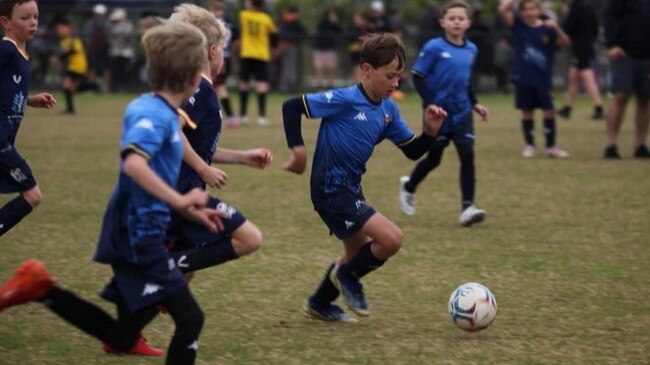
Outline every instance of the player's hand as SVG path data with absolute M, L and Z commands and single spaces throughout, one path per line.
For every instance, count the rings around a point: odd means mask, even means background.
M 208 186 L 213 187 L 220 188 L 226 185 L 228 178 L 226 172 L 218 168 L 209 165 L 199 172 L 202 179 Z
M 282 165 L 282 168 L 287 171 L 292 172 L 297 174 L 301 174 L 305 171 L 307 163 L 306 151 L 305 146 L 294 146 L 292 149 L 292 153 L 288 160 Z
M 208 208 L 204 207 L 202 208 L 191 207 L 183 212 L 183 216 L 190 220 L 203 225 L 212 233 L 216 233 L 220 232 L 224 230 L 224 226 L 223 222 L 221 218 L 228 218 L 227 213 L 216 209 Z
M 263 169 L 270 165 L 273 159 L 271 151 L 265 148 L 257 148 L 245 151 L 244 151 L 242 163 L 247 166 Z
M 474 111 L 481 116 L 483 121 L 487 122 L 489 117 L 489 111 L 487 108 L 480 104 L 476 104 L 473 108 Z
M 607 51 L 607 55 L 608 59 L 612 61 L 616 61 L 627 56 L 625 52 L 621 47 L 617 46 L 610 48 Z
M 554 29 L 558 28 L 558 24 L 555 20 L 551 19 L 547 19 L 542 23 L 547 27 L 553 29 Z
M 436 136 L 441 127 L 444 120 L 447 115 L 447 112 L 439 106 L 433 104 L 429 104 L 426 108 L 424 112 L 424 123 L 423 128 L 425 133 L 430 136 Z
M 172 208 L 177 211 L 181 213 L 191 208 L 201 208 L 205 207 L 208 203 L 209 199 L 209 194 L 205 191 L 198 188 L 194 188 L 189 192 L 181 196 L 179 200 L 175 204 Z
M 40 93 L 35 95 L 29 96 L 27 104 L 32 107 L 52 109 L 56 104 L 56 100 L 52 94 L 46 93 Z

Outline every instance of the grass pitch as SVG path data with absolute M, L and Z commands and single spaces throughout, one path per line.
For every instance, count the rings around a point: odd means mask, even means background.
M 413 166 L 389 141 L 378 146 L 364 177 L 364 192 L 369 203 L 403 228 L 405 247 L 381 269 L 364 279 L 373 314 L 354 326 L 309 321 L 299 312 L 304 299 L 314 290 L 328 262 L 341 252 L 340 242 L 330 236 L 312 208 L 308 192 L 308 174 L 297 176 L 281 171 L 280 166 L 288 155 L 280 119 L 281 96 L 270 97 L 269 115 L 275 124 L 265 128 L 254 126 L 223 130 L 221 147 L 241 149 L 265 146 L 272 150 L 276 159 L 270 169 L 262 171 L 236 166 L 223 166 L 230 176 L 228 187 L 215 193 L 238 208 L 264 231 L 264 246 L 254 255 L 197 274 L 191 288 L 207 315 L 197 363 L 201 364 L 650 364 L 650 218 L 649 161 L 632 159 L 632 104 L 618 146 L 625 159 L 618 161 L 603 161 L 604 123 L 590 121 L 588 101 L 581 99 L 570 122 L 558 120 L 559 145 L 572 153 L 568 160 L 522 159 L 519 117 L 509 96 L 483 96 L 480 101 L 491 109 L 490 123 L 476 122 L 477 205 L 489 212 L 485 223 L 466 229 L 457 224 L 460 206 L 457 157 L 453 147 L 447 149 L 443 162 L 418 189 L 416 216 L 403 216 L 397 202 L 398 177 L 409 173 Z M 78 96 L 78 115 L 63 116 L 54 111 L 29 109 L 20 131 L 16 145 L 32 167 L 44 193 L 43 203 L 24 221 L 0 239 L 0 280 L 7 280 L 21 261 L 34 256 L 44 261 L 59 283 L 113 312 L 113 308 L 96 296 L 111 275 L 108 267 L 91 262 L 103 210 L 114 185 L 118 168 L 118 146 L 123 108 L 134 95 Z M 96 341 L 63 322 L 38 303 L 8 309 L 0 314 L 0 364 L 160 364 L 163 360 L 105 355 Z M 447 318 L 447 300 L 453 288 L 466 281 L 478 281 L 491 288 L 500 307 L 495 323 L 484 332 L 466 333 L 454 327 Z M 166 347 L 174 324 L 163 314 L 143 332 L 154 346 Z M 420 101 L 413 93 L 400 103 L 405 119 L 419 131 Z M 318 121 L 303 121 L 303 132 L 309 151 L 313 151 Z M 542 145 L 541 123 L 537 117 L 537 142 Z M 1 196 L 2 205 L 13 197 Z

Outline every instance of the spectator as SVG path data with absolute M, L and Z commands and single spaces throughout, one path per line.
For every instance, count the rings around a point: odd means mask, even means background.
M 439 22 L 440 14 L 436 5 L 435 2 L 432 1 L 429 7 L 420 17 L 418 21 L 417 46 L 419 50 L 429 39 L 434 38 L 442 34 L 442 29 Z
M 93 7 L 93 12 L 92 16 L 84 25 L 82 34 L 87 52 L 89 66 L 87 78 L 89 82 L 99 84 L 103 91 L 108 91 L 110 87 L 109 56 L 109 45 L 110 23 L 106 20 L 107 7 L 102 4 L 98 4 Z M 98 82 L 97 77 L 101 77 L 101 82 Z
M 323 87 L 330 88 L 333 86 L 338 62 L 338 56 L 336 50 L 337 37 L 342 33 L 342 29 L 339 23 L 337 12 L 332 9 L 325 11 L 317 26 L 314 45 L 313 58 L 316 82 L 316 87 L 319 88 Z
M 359 82 L 361 71 L 359 67 L 360 65 L 360 48 L 363 37 L 371 32 L 368 17 L 363 11 L 357 11 L 353 14 L 352 23 L 348 31 L 349 42 L 348 45 L 348 51 L 350 59 L 350 65 L 353 71 L 352 72 L 353 82 Z
M 83 43 L 79 37 L 74 34 L 73 27 L 67 19 L 61 18 L 55 20 L 55 29 L 60 42 L 60 49 L 59 53 L 63 67 L 62 86 L 65 95 L 66 105 L 65 114 L 75 114 L 75 110 L 73 98 L 74 94 L 86 83 L 86 76 L 88 69 L 88 63 L 86 54 Z
M 38 27 L 35 35 L 33 39 L 29 44 L 30 52 L 34 57 L 36 61 L 32 69 L 32 84 L 42 85 L 48 82 L 48 75 L 50 67 L 50 59 L 56 51 L 56 37 L 50 25 Z M 47 24 L 44 21 L 43 24 Z
M 298 7 L 292 6 L 283 11 L 279 27 L 278 37 L 279 39 L 279 68 L 277 69 L 279 74 L 279 81 L 278 88 L 280 92 L 285 93 L 293 92 L 297 91 L 299 87 L 298 82 L 302 71 L 299 60 L 300 54 L 300 41 L 306 34 L 306 29 L 300 19 L 300 13 Z
M 127 11 L 123 8 L 115 8 L 109 17 L 112 24 L 110 29 L 109 48 L 111 83 L 111 90 L 116 91 L 124 91 L 126 86 L 131 82 L 132 70 L 135 63 L 135 31 L 133 23 L 128 18 Z
M 371 31 L 376 33 L 387 32 L 391 32 L 389 18 L 385 11 L 384 3 L 380 0 L 373 0 L 370 5 L 370 12 L 369 23 Z
M 508 86 L 510 75 L 510 68 L 513 58 L 513 50 L 511 45 L 507 36 L 501 35 L 497 38 L 497 41 L 493 56 L 493 70 L 496 77 L 497 88 L 500 92 L 506 94 L 510 92 Z
M 610 66 L 612 78 L 611 87 L 613 97 L 607 112 L 607 140 L 608 144 L 604 152 L 604 157 L 611 159 L 620 159 L 617 149 L 617 142 L 626 106 L 632 93 L 636 98 L 635 133 L 635 147 L 634 156 L 638 158 L 650 158 L 650 152 L 645 144 L 650 120 L 650 54 L 650 27 L 647 23 L 650 19 L 650 2 L 646 1 L 620 0 L 609 0 L 607 5 L 606 36 L 607 55 L 611 62 Z

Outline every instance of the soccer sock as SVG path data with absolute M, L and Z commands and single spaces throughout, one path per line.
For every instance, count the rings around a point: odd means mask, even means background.
M 258 93 L 257 96 L 258 108 L 259 112 L 259 116 L 262 117 L 266 116 L 266 93 Z
M 240 100 L 240 116 L 244 117 L 247 113 L 248 97 L 248 91 L 241 91 L 239 92 Z
M 330 278 L 331 271 L 332 271 L 336 263 L 331 263 L 328 267 L 322 280 L 314 295 L 312 297 L 315 302 L 323 305 L 328 304 L 332 302 L 337 298 L 339 294 L 339 290 L 335 287 Z
M 534 137 L 534 121 L 531 119 L 522 119 L 521 124 L 524 137 L 526 145 L 535 146 Z
M 475 190 L 475 176 L 474 155 L 473 146 L 470 144 L 459 144 L 461 145 L 456 145 L 460 161 L 460 182 L 462 202 L 462 208 L 463 210 L 472 205 L 473 205 Z
M 411 174 L 409 180 L 405 185 L 405 190 L 411 193 L 415 193 L 416 190 L 419 183 L 423 181 L 430 171 L 436 168 L 440 163 L 445 148 L 444 144 L 434 143 L 426 154 L 425 158 L 419 161 Z
M 194 364 L 199 346 L 199 336 L 203 327 L 205 318 L 201 309 L 186 285 L 167 297 L 160 303 L 167 309 L 175 324 L 175 330 L 168 349 L 166 363 L 168 365 L 175 365 Z
M 74 113 L 75 112 L 73 100 L 73 95 L 71 91 L 67 90 L 65 91 L 66 107 L 66 111 L 72 113 Z
M 352 259 L 347 263 L 340 266 L 339 270 L 343 270 L 343 273 L 347 273 L 356 278 L 359 279 L 382 266 L 385 262 L 375 257 L 371 250 L 371 247 L 374 241 L 370 241 L 362 247 Z
M 231 105 L 229 97 L 225 97 L 220 99 L 221 105 L 223 108 L 227 117 L 231 117 L 233 114 Z
M 0 210 L 0 236 L 1 236 L 12 228 L 17 224 L 27 215 L 34 209 L 22 196 L 18 196 L 3 206 Z
M 205 244 L 200 247 L 189 250 L 175 252 L 172 254 L 180 270 L 184 273 L 197 271 L 206 268 L 218 265 L 238 258 L 239 256 L 235 253 L 230 236 L 217 242 Z
M 544 126 L 544 132 L 546 143 L 546 148 L 551 148 L 555 146 L 556 140 L 556 125 L 555 118 L 544 118 L 543 122 Z

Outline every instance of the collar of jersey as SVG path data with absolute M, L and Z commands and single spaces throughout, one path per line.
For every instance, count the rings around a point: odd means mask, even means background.
M 369 103 L 373 105 L 378 106 L 380 105 L 382 100 L 376 101 L 373 100 L 368 96 L 361 83 L 358 83 L 357 85 L 362 94 Z
M 154 92 L 150 94 L 159 99 L 170 109 L 177 115 L 178 115 L 178 113 L 177 109 L 170 104 L 166 99 L 157 93 Z
M 6 36 L 2 39 L 8 41 L 14 44 L 14 45 L 18 51 L 25 59 L 29 61 L 29 55 L 23 52 L 24 51 L 20 49 L 17 44 L 14 40 Z

